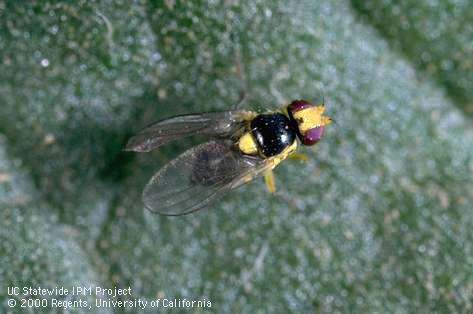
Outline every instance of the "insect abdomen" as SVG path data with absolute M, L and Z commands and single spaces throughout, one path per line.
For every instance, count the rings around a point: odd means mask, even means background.
M 280 154 L 283 150 L 294 142 L 296 135 L 296 131 L 294 130 L 288 117 L 281 113 L 271 113 L 269 114 L 261 114 L 257 116 L 252 120 L 250 125 L 252 134 L 262 154 L 266 157 L 274 156 Z

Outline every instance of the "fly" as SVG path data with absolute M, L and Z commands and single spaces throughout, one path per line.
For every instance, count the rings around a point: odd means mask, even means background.
M 259 113 L 241 110 L 183 115 L 159 121 L 145 128 L 128 141 L 125 150 L 137 152 L 150 152 L 169 142 L 193 135 L 202 135 L 207 141 L 191 148 L 169 162 L 154 175 L 145 187 L 143 193 L 143 202 L 150 211 L 164 215 L 177 216 L 191 213 L 207 206 L 228 192 L 258 177 L 264 176 L 265 182 L 270 192 L 276 191 L 272 171 L 281 161 L 296 154 L 298 142 L 306 146 L 314 145 L 322 138 L 325 126 L 331 122 L 330 118 L 324 115 L 324 104 L 316 105 L 304 100 L 295 100 L 277 112 L 269 112 Z

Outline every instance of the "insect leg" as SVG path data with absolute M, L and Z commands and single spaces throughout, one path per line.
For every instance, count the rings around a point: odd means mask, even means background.
M 265 183 L 268 190 L 271 194 L 274 194 L 276 191 L 275 181 L 273 172 L 270 170 L 265 173 L 264 178 Z
M 306 154 L 302 153 L 297 153 L 297 152 L 292 154 L 288 157 L 293 160 L 308 161 L 309 159 L 309 158 Z
M 244 89 L 243 88 L 240 92 L 240 94 L 238 102 L 235 103 L 232 107 L 233 110 L 236 110 L 244 104 L 248 98 L 248 94 L 246 90 Z
M 240 97 L 238 101 L 232 108 L 235 110 L 237 109 L 245 103 L 248 98 L 248 88 L 247 81 L 243 64 L 241 58 L 240 49 L 237 48 L 235 59 L 236 74 L 238 77 L 240 81 Z

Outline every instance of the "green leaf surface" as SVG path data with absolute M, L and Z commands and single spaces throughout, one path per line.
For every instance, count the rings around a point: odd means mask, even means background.
M 99 269 L 94 268 L 90 260 L 92 256 L 86 254 L 77 241 L 76 231 L 71 227 L 59 224 L 53 211 L 38 205 L 35 201 L 37 197 L 33 185 L 24 174 L 19 171 L 17 165 L 6 157 L 4 137 L 0 137 L 0 219 L 1 223 L 0 234 L 0 296 L 2 312 L 9 308 L 7 299 L 15 299 L 17 306 L 12 309 L 23 310 L 19 312 L 28 312 L 28 304 L 21 301 L 27 299 L 45 299 L 48 305 L 57 304 L 56 309 L 66 309 L 63 304 L 67 301 L 73 302 L 76 298 L 70 295 L 63 295 L 61 291 L 52 295 L 47 294 L 38 296 L 35 291 L 40 288 L 54 289 L 56 287 L 69 289 L 75 287 L 101 286 L 105 279 L 99 275 Z M 96 296 L 81 296 L 83 308 L 88 310 L 90 305 L 93 313 L 108 313 L 108 309 L 98 310 L 94 307 Z M 19 288 L 19 295 L 13 296 L 8 294 L 8 288 Z M 38 307 L 37 312 L 50 313 L 51 309 Z M 72 312 L 77 312 L 76 309 L 68 309 Z
M 138 1 L 131 4 L 115 1 L 70 3 L 45 1 L 31 4 L 0 3 L 0 131 L 5 135 L 0 156 L 1 257 L 0 272 L 8 285 L 96 286 L 132 288 L 132 296 L 121 296 L 119 300 L 170 298 L 210 301 L 214 312 L 448 312 L 469 312 L 472 308 L 473 272 L 473 131 L 468 107 L 471 102 L 468 65 L 472 62 L 468 38 L 454 29 L 467 27 L 468 19 L 460 19 L 444 33 L 458 53 L 448 59 L 459 68 L 433 72 L 417 59 L 417 51 L 429 51 L 433 65 L 441 66 L 444 55 L 435 43 L 415 36 L 435 21 L 434 15 L 418 9 L 417 24 L 407 24 L 416 42 L 411 52 L 401 53 L 407 31 L 387 17 L 391 11 L 409 12 L 410 3 L 398 10 L 388 3 L 380 14 L 370 14 L 377 7 L 346 1 L 273 1 L 223 2 Z M 286 161 L 276 170 L 278 193 L 272 197 L 259 180 L 233 192 L 212 207 L 190 216 L 171 218 L 154 215 L 143 209 L 140 191 L 156 170 L 196 141 L 180 141 L 148 155 L 121 152 L 128 137 L 149 122 L 182 113 L 229 109 L 245 84 L 250 96 L 246 107 L 273 109 L 295 98 L 325 99 L 327 114 L 335 119 L 318 146 L 301 149 L 310 157 L 308 162 Z M 244 83 L 237 73 L 238 58 L 243 65 Z M 0 303 L 7 310 L 6 293 L 2 286 Z M 117 312 L 135 312 L 130 307 Z M 358 14 L 369 15 L 368 23 Z M 193 309 L 204 313 L 209 308 Z
M 473 28 L 471 22 L 473 18 L 473 6 L 471 1 L 444 0 L 440 1 L 414 0 L 392 1 L 372 1 L 352 0 L 352 4 L 362 16 L 376 27 L 379 31 L 393 46 L 397 50 L 406 56 L 419 71 L 419 76 L 423 77 L 427 76 L 433 78 L 448 92 L 448 96 L 453 99 L 455 104 L 460 108 L 471 118 L 473 114 Z

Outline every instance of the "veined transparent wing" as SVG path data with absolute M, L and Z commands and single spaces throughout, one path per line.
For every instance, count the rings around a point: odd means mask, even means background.
M 202 135 L 213 138 L 224 137 L 235 133 L 244 126 L 245 119 L 248 115 L 248 111 L 227 111 L 223 112 L 216 112 L 178 116 L 171 118 L 159 121 L 143 129 L 129 140 L 125 148 L 126 151 L 148 152 L 156 149 L 162 145 L 175 140 L 192 135 Z
M 234 148 L 232 142 L 228 140 L 213 140 L 194 147 L 186 151 L 166 165 L 156 173 L 146 186 L 143 193 L 143 202 L 150 211 L 166 215 L 175 216 L 187 214 L 205 207 L 229 191 L 261 175 L 272 167 L 268 160 L 242 154 Z

